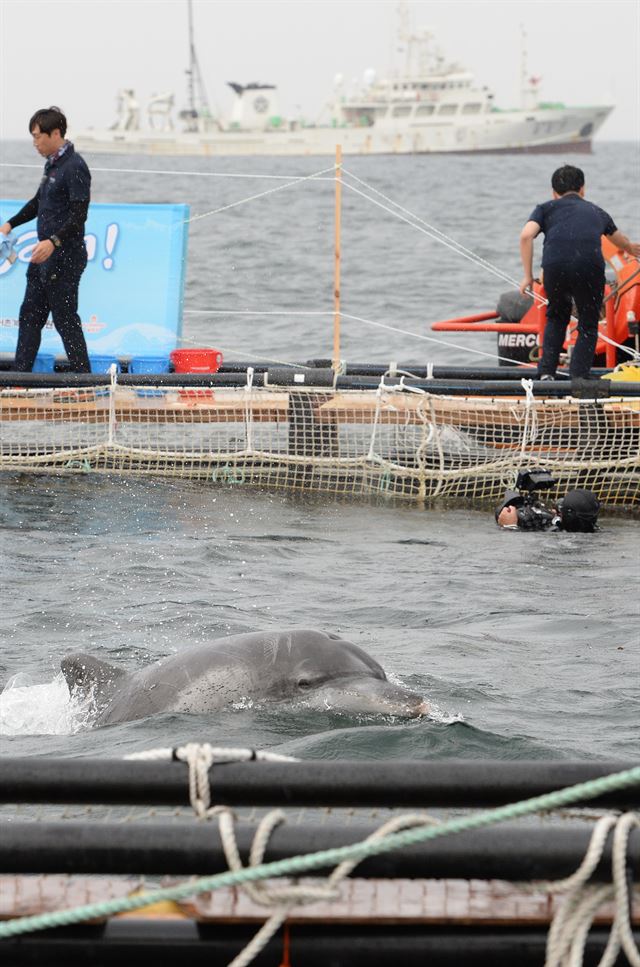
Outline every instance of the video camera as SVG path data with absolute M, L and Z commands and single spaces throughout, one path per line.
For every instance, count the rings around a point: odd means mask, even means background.
M 517 526 L 524 529 L 545 529 L 552 525 L 557 515 L 555 507 L 547 507 L 539 500 L 537 491 L 552 488 L 558 482 L 549 472 L 541 468 L 519 471 L 516 479 L 515 490 L 507 490 L 503 500 L 495 511 L 495 518 L 497 523 L 502 510 L 511 506 L 516 507 L 518 522 Z
M 548 471 L 539 468 L 529 470 L 519 471 L 516 481 L 516 489 L 519 491 L 524 503 L 532 503 L 535 499 L 535 492 L 542 489 L 548 489 L 555 485 L 557 481 Z

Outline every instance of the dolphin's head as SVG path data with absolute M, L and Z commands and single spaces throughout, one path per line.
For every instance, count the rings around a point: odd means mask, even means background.
M 406 717 L 416 717 L 429 713 L 429 707 L 422 696 L 402 686 L 389 681 L 382 667 L 359 646 L 338 636 L 315 631 L 296 632 L 291 635 L 290 658 L 285 682 L 279 682 L 282 698 L 286 698 L 310 708 L 350 714 L 379 714 Z
M 354 715 L 385 715 L 406 718 L 415 718 L 429 713 L 430 709 L 423 696 L 400 685 L 384 680 L 359 676 L 353 676 L 334 680 L 317 685 L 304 685 L 300 688 L 302 704 L 310 708 Z

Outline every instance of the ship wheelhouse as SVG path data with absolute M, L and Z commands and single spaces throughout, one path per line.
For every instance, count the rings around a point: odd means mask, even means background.
M 461 72 L 447 74 L 410 77 L 397 77 L 376 83 L 365 90 L 344 98 L 340 104 L 341 120 L 348 125 L 369 126 L 382 122 L 388 122 L 395 125 L 400 121 L 408 124 L 421 123 L 435 116 L 453 117 L 459 115 L 470 116 L 484 114 L 492 110 L 492 96 L 486 88 L 481 90 L 472 86 L 473 75 Z

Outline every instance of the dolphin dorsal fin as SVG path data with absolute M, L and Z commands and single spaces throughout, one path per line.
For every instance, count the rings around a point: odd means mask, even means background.
M 113 682 L 118 678 L 125 674 L 124 670 L 104 661 L 83 653 L 73 653 L 63 658 L 61 662 L 61 669 L 65 677 L 69 690 L 76 689 L 87 690 L 94 687 L 101 688 Z

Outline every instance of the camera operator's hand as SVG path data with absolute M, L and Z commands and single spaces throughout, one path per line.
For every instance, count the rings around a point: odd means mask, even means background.
M 548 507 L 537 500 L 533 500 L 517 510 L 518 527 L 523 530 L 545 530 L 553 526 L 557 519 L 557 514 L 554 508 Z

